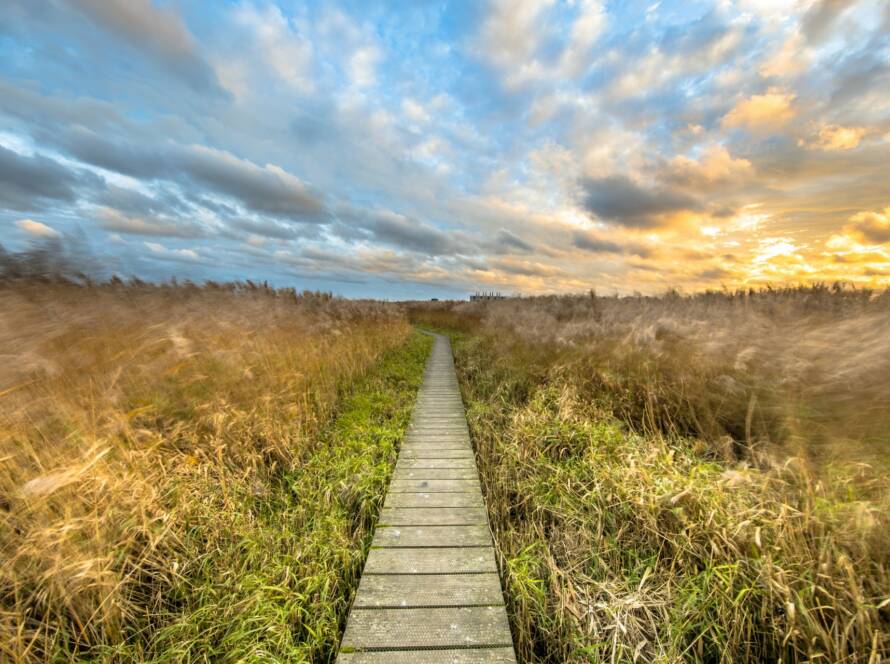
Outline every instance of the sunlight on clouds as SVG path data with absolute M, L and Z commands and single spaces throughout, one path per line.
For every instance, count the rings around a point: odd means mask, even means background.
M 761 65 L 759 72 L 765 78 L 775 77 L 780 78 L 792 76 L 801 72 L 809 65 L 809 59 L 804 47 L 803 40 L 799 32 L 795 31 L 784 43 L 779 51 L 774 54 Z
M 671 167 L 674 175 L 679 179 L 693 185 L 709 183 L 717 183 L 743 180 L 751 176 L 754 171 L 750 161 L 743 158 L 733 158 L 727 148 L 722 145 L 711 145 L 704 149 L 701 158 L 697 160 L 684 156 L 677 156 L 671 162 Z
M 849 150 L 857 147 L 867 130 L 862 127 L 845 127 L 837 125 L 826 125 L 820 129 L 816 145 L 823 150 Z
M 60 238 L 61 234 L 51 227 L 41 222 L 30 219 L 20 219 L 15 222 L 15 225 L 29 235 L 42 238 Z
M 721 124 L 726 128 L 744 127 L 755 132 L 762 131 L 778 130 L 792 119 L 796 113 L 792 106 L 795 96 L 780 89 L 772 89 L 763 95 L 754 95 L 737 103 L 735 107 L 724 116 Z
M 84 30 L 35 25 L 8 32 L 11 50 L 31 55 L 2 60 L 0 73 L 0 193 L 13 245 L 78 229 L 122 265 L 150 265 L 148 277 L 170 277 L 188 261 L 193 275 L 283 279 L 354 295 L 456 295 L 479 288 L 529 292 L 610 289 L 621 292 L 850 278 L 860 283 L 884 283 L 890 273 L 890 210 L 885 192 L 890 151 L 890 106 L 885 3 L 878 0 L 752 0 L 609 2 L 602 0 L 487 0 L 481 3 L 381 3 L 239 0 L 229 3 L 138 1 L 139 17 L 159 12 L 182 29 L 135 20 L 114 28 L 113 19 L 127 3 L 92 0 Z M 146 27 L 124 62 L 108 57 L 133 24 Z M 211 76 L 230 93 L 215 97 L 200 87 L 203 62 L 212 67 Z M 46 3 L 48 13 L 65 3 Z

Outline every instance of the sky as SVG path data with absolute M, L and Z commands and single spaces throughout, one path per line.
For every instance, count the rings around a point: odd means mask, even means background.
M 526 294 L 587 291 L 607 294 L 842 281 L 871 286 L 890 286 L 890 3 L 885 0 L 799 0 L 629 1 L 571 0 L 264 2 L 252 0 L 4 0 L 0 5 L 0 244 L 10 252 L 53 241 L 86 253 L 108 272 L 147 279 L 254 280 L 357 297 L 403 298 L 460 297 L 478 290 Z

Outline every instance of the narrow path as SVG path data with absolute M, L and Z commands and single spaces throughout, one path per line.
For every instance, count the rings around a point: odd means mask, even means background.
M 484 504 L 448 339 L 437 335 L 401 452 L 346 628 L 337 662 L 343 664 L 483 664 L 516 662 Z

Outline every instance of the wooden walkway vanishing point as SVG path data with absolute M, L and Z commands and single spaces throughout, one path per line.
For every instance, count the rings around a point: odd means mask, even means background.
M 403 444 L 349 618 L 337 660 L 338 664 L 483 664 L 516 662 L 484 503 L 448 339 L 437 334 L 411 421 Z

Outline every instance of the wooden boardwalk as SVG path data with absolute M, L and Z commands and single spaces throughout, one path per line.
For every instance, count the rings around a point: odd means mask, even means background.
M 484 504 L 448 339 L 437 335 L 417 400 L 348 621 L 337 660 L 339 664 L 483 664 L 516 662 Z

